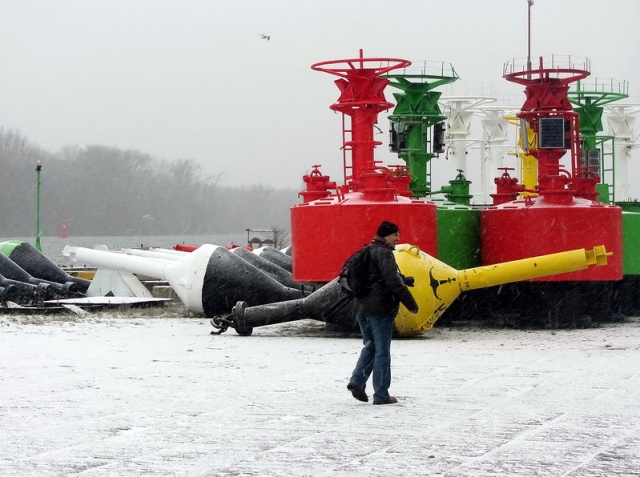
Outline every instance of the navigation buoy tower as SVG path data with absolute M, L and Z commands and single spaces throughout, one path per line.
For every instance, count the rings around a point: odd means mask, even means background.
M 333 194 L 328 191 L 333 182 L 319 172 L 319 165 L 315 166 L 313 175 L 306 180 L 313 193 L 301 192 L 306 201 L 291 208 L 291 225 L 294 280 L 305 282 L 328 282 L 337 276 L 343 263 L 354 251 L 370 241 L 381 221 L 390 220 L 398 224 L 401 231 L 401 241 L 417 245 L 428 253 L 436 255 L 436 208 L 434 204 L 412 198 L 408 187 L 411 177 L 405 166 L 384 166 L 374 158 L 374 149 L 383 143 L 374 140 L 374 131 L 379 113 L 394 106 L 385 99 L 384 90 L 390 81 L 382 76 L 412 63 L 408 60 L 393 58 L 365 58 L 361 49 L 358 58 L 322 61 L 311 66 L 313 70 L 328 73 L 338 77 L 335 82 L 340 92 L 339 99 L 329 108 L 342 114 L 343 136 L 342 150 L 343 154 L 344 184 L 336 187 Z

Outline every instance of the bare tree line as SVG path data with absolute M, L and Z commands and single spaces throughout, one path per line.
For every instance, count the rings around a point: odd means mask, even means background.
M 289 208 L 297 202 L 297 191 L 293 189 L 276 189 L 262 184 L 239 187 L 221 187 L 220 176 L 205 174 L 200 165 L 190 158 L 170 162 L 160 160 L 142 152 L 99 145 L 67 147 L 54 154 L 33 145 L 19 132 L 0 128 L 0 236 L 21 236 L 34 234 L 35 228 L 37 180 L 36 165 L 39 161 L 42 165 L 40 192 L 40 229 L 42 235 L 55 235 L 63 223 L 75 235 L 153 235 L 234 233 L 250 228 L 266 228 L 289 229 Z

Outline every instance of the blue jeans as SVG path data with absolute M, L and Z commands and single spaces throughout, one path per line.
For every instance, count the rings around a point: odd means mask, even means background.
M 350 380 L 352 384 L 364 388 L 369 377 L 373 371 L 374 401 L 383 401 L 389 398 L 388 390 L 391 382 L 391 371 L 390 366 L 391 360 L 390 349 L 394 325 L 394 316 L 379 316 L 368 314 L 360 313 L 355 315 L 360 327 L 364 345 Z

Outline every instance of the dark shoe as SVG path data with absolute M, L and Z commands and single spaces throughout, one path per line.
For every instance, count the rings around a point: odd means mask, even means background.
M 350 390 L 354 398 L 360 401 L 364 402 L 368 402 L 368 397 L 365 391 L 365 388 L 361 387 L 359 387 L 354 384 L 350 383 L 347 385 L 347 389 Z
M 386 400 L 380 400 L 378 401 L 374 400 L 373 403 L 375 405 L 380 405 L 397 403 L 397 398 L 392 396 L 388 396 L 390 397 Z

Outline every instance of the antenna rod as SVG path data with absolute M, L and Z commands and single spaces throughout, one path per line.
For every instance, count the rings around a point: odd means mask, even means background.
M 534 3 L 534 1 L 532 0 L 527 0 L 528 6 L 528 27 L 527 60 L 527 70 L 530 71 L 531 69 L 531 7 Z

